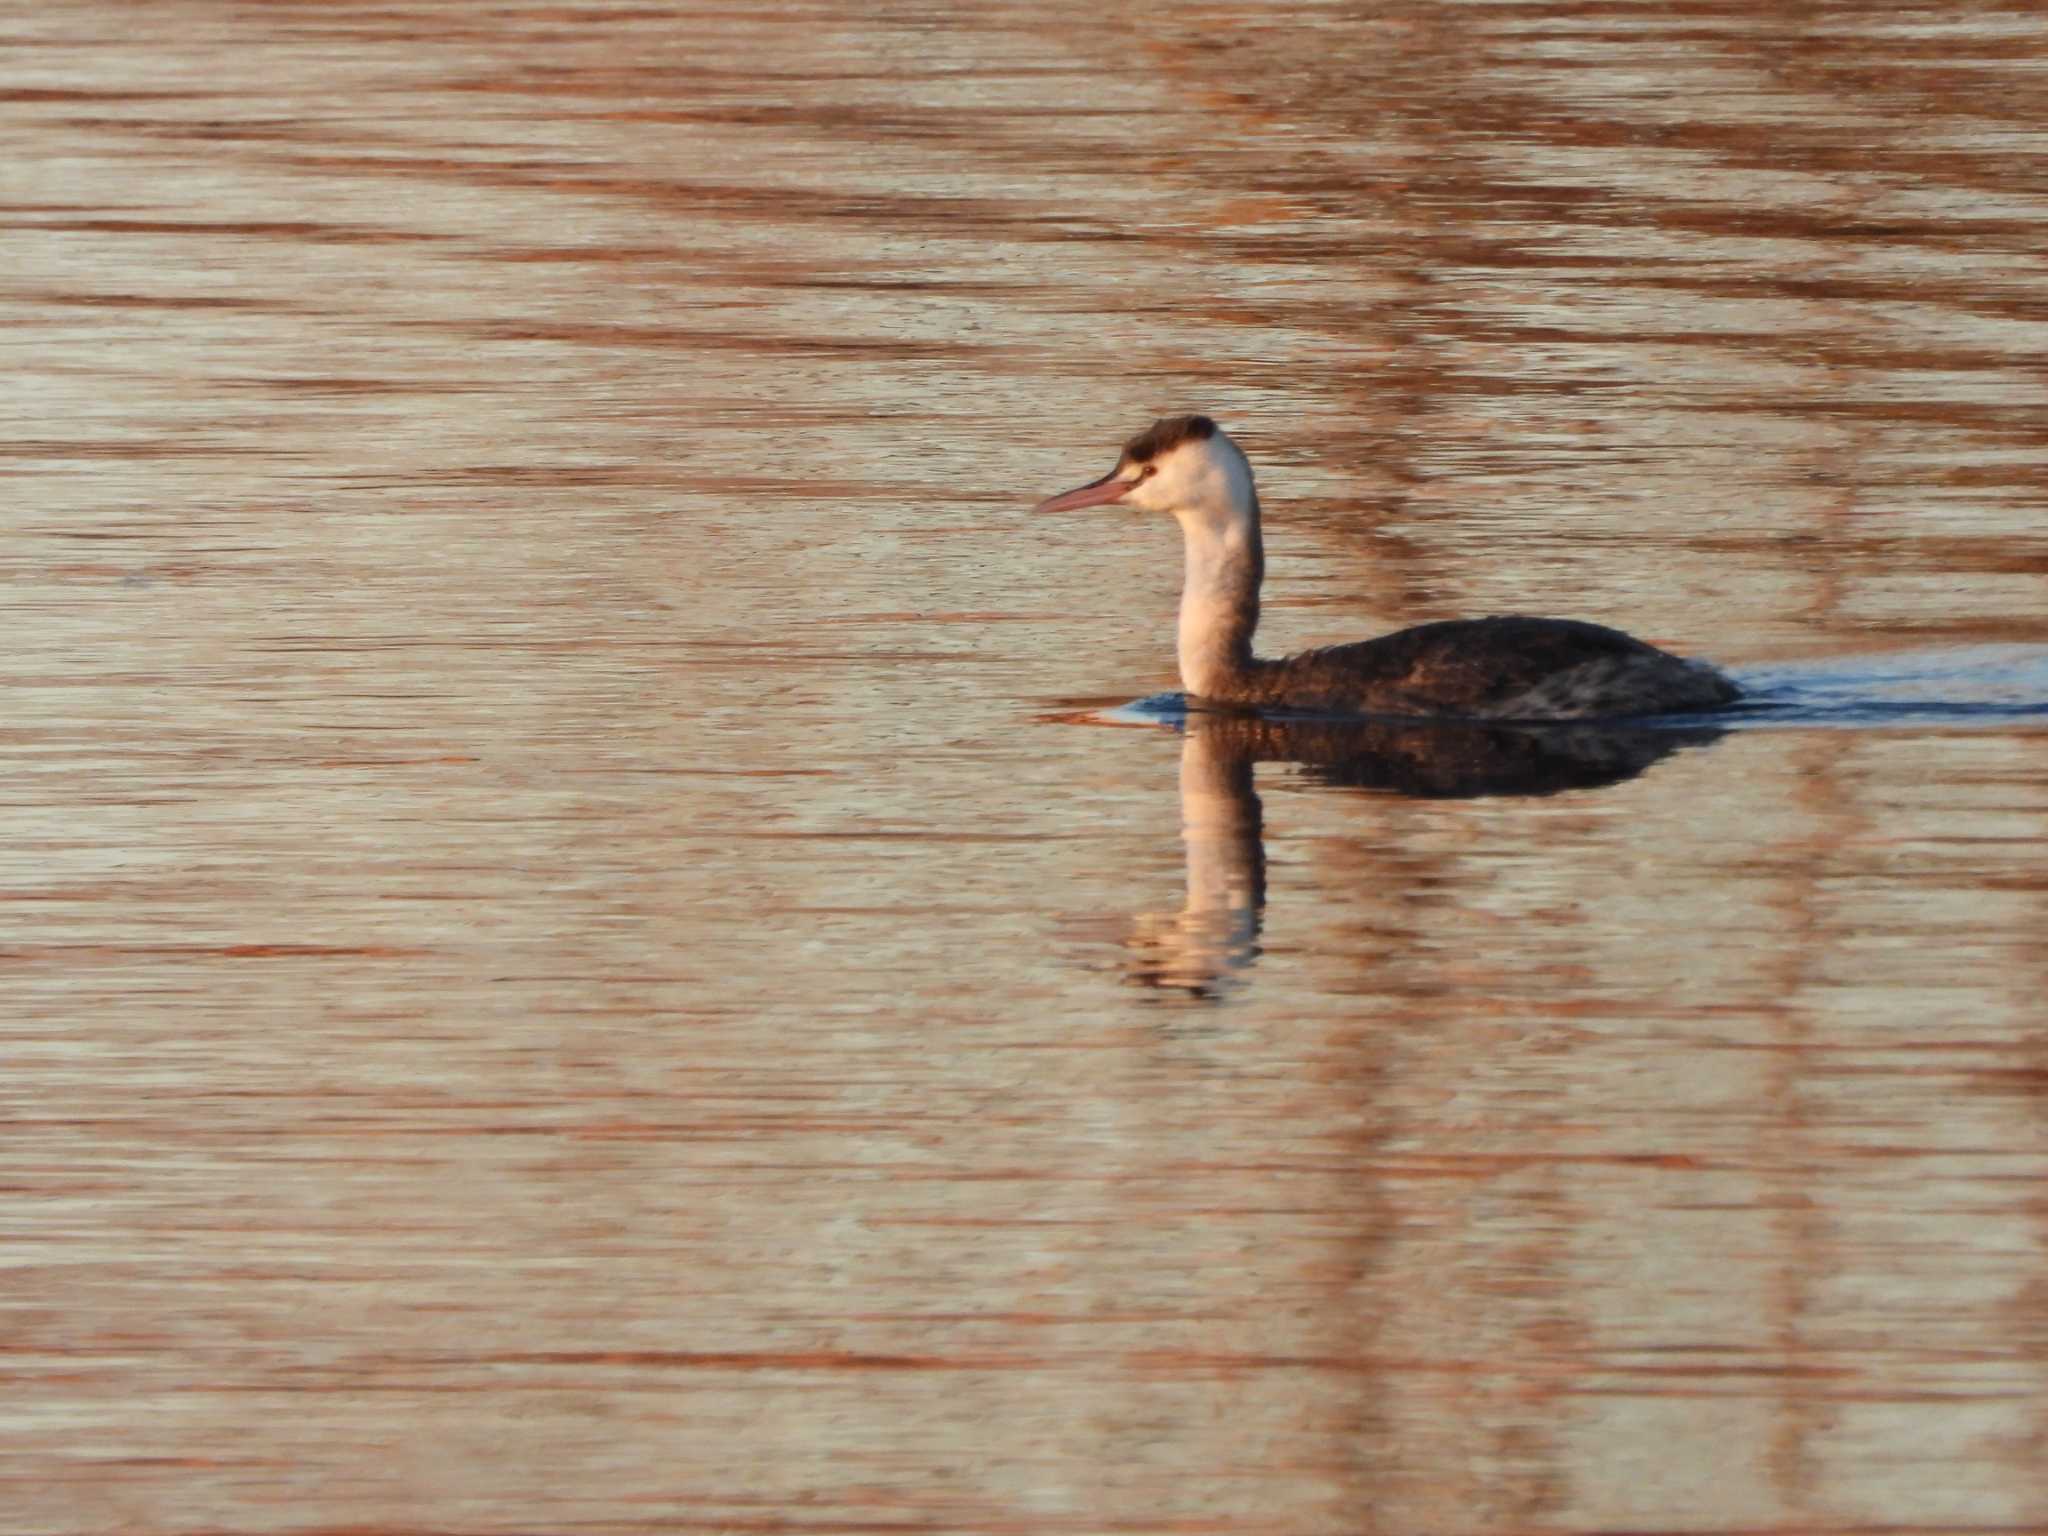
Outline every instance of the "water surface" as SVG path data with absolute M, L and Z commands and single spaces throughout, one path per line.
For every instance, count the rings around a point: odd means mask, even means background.
M 1188 7 L 227 4 L 8 6 L 0 443 L 10 492 L 0 844 L 6 1523 L 11 1531 L 1336 1533 L 2028 1530 L 2048 1525 L 2048 1114 L 2044 493 L 2048 486 L 2048 35 L 2031 7 L 1528 3 Z M 1485 611 L 1576 613 L 1730 666 L 1763 700 L 1716 739 L 1656 744 L 1543 794 L 1424 793 L 1346 762 L 1098 716 L 1171 686 L 1174 530 L 1116 514 L 1031 521 L 1033 499 L 1101 472 L 1127 431 L 1188 408 L 1223 419 L 1262 470 L 1275 649 Z

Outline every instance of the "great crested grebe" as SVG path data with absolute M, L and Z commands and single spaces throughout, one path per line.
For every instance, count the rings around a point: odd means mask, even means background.
M 1184 689 L 1202 703 L 1245 709 L 1499 720 L 1559 720 L 1652 715 L 1717 708 L 1739 698 L 1737 686 L 1711 666 L 1679 658 L 1614 629 L 1580 621 L 1512 616 L 1430 623 L 1360 642 L 1263 660 L 1252 653 L 1263 568 L 1259 505 L 1248 459 L 1206 415 L 1167 417 L 1129 441 L 1109 475 L 1038 505 L 1042 513 L 1113 503 L 1174 515 L 1185 536 L 1186 564 L 1178 627 L 1179 669 Z

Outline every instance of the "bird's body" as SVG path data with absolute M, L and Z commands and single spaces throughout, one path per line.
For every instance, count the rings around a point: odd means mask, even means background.
M 1740 697 L 1736 686 L 1712 667 L 1677 657 L 1612 628 L 1573 620 L 1512 616 L 1424 624 L 1370 640 L 1275 659 L 1259 658 L 1252 647 L 1264 570 L 1258 505 L 1248 460 L 1207 417 L 1166 418 L 1130 442 L 1111 475 L 1040 505 L 1043 511 L 1115 502 L 1172 513 L 1182 527 L 1187 545 L 1177 648 L 1183 685 L 1200 703 L 1237 709 L 1499 720 L 1563 720 L 1654 715 L 1721 707 Z
M 1210 676 L 1198 696 L 1222 704 L 1256 709 L 1495 720 L 1575 719 L 1669 713 L 1720 707 L 1739 696 L 1733 684 L 1712 668 L 1671 655 L 1617 630 L 1584 622 L 1521 615 L 1423 624 L 1373 639 L 1232 668 Z

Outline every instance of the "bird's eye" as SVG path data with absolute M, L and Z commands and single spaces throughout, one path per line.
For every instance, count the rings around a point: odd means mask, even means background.
M 1144 468 L 1139 477 L 1140 480 L 1149 479 L 1157 473 L 1157 466 L 1148 464 Z

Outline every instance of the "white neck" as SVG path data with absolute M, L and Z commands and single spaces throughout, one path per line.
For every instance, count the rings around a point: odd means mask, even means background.
M 1218 699 L 1230 698 L 1233 683 L 1247 675 L 1253 668 L 1252 640 L 1257 625 L 1263 560 L 1257 501 L 1247 482 L 1239 505 L 1189 507 L 1176 513 L 1184 534 L 1186 557 L 1184 584 L 1178 623 L 1178 660 L 1183 687 L 1191 694 Z

